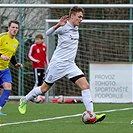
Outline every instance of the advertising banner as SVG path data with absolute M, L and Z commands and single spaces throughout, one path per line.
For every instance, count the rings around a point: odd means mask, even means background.
M 133 93 L 132 84 L 132 74 L 133 76 L 132 64 L 126 64 L 120 63 L 122 64 L 118 64 L 108 63 L 110 64 L 104 63 L 90 63 L 90 84 L 91 91 L 92 93 L 93 101 L 97 103 L 131 103 L 133 98 L 132 98 Z

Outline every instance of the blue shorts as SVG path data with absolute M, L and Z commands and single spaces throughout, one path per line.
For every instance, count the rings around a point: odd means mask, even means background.
M 8 82 L 12 83 L 12 78 L 11 73 L 9 68 L 8 68 L 4 70 L 0 70 L 0 85 L 1 87 L 4 82 Z

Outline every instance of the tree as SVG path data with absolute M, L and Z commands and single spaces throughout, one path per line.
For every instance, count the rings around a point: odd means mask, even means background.
M 1 25 L 3 25 L 0 29 L 2 31 L 6 29 L 3 27 L 7 27 L 7 25 L 9 21 L 10 20 L 14 20 L 12 19 L 20 21 L 20 23 L 22 27 L 23 35 L 26 36 L 33 35 L 37 32 L 36 31 L 40 30 L 39 32 L 39 33 L 42 32 L 44 33 L 44 31 L 41 31 L 42 29 L 44 30 L 45 28 L 45 17 L 46 19 L 48 12 L 47 14 L 47 9 L 45 8 L 3 8 L 0 10 L 1 12 L 0 16 L 1 20 L 0 18 Z M 24 4 L 43 4 L 47 2 L 47 0 L 37 0 L 39 1 L 34 0 L 30 1 L 31 0 L 22 0 L 24 1 L 20 0 L 21 1 L 20 2 L 19 2 L 15 0 L 0 0 L 0 3 L 7 4 L 17 4 L 22 2 Z

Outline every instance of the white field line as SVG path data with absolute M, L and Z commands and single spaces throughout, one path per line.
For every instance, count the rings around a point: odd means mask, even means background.
M 14 122 L 2 124 L 0 124 L 0 127 L 4 126 L 13 125 L 23 124 L 27 123 L 31 123 L 45 121 L 55 120 L 59 119 L 68 118 L 80 116 L 83 114 L 74 114 L 76 115 L 62 116 L 50 118 L 41 119 L 33 120 L 26 121 Z M 133 109 L 133 108 L 124 108 L 120 109 L 116 109 L 112 110 L 100 111 L 94 113 L 99 113 L 112 112 L 120 111 L 125 110 L 129 110 Z

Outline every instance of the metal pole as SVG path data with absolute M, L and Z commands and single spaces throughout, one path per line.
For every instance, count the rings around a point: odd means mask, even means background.
M 132 62 L 132 26 L 133 24 L 130 24 L 129 27 L 129 37 L 130 35 L 129 40 L 129 62 Z M 132 15 L 133 9 L 131 7 L 130 10 L 130 18 L 128 19 L 132 20 L 133 18 L 133 13 Z M 130 4 L 133 4 L 132 1 L 133 0 L 130 0 Z
M 79 6 L 85 8 L 133 8 L 133 5 L 131 4 L 0 4 L 0 7 L 3 8 L 69 8 L 75 6 Z
M 48 38 L 49 37 L 45 36 L 45 40 L 47 48 L 47 55 L 49 61 L 49 43 Z M 49 102 L 49 92 L 48 90 L 45 94 L 45 102 Z M 49 26 L 49 23 L 45 23 L 45 29 L 47 30 Z
M 22 43 L 22 8 L 20 8 L 19 13 L 20 11 L 19 24 L 20 22 L 19 33 L 19 61 L 21 64 L 22 50 L 22 45 L 21 47 Z M 21 81 L 21 72 L 22 74 L 21 69 L 17 70 L 19 71 L 18 74 L 18 94 L 19 96 L 22 95 L 22 89 L 21 91 L 22 86 Z M 20 0 L 20 3 L 22 3 L 22 0 Z M 22 69 L 23 69 L 23 68 L 22 67 Z
M 133 20 L 83 20 L 82 23 L 86 23 L 97 24 L 133 24 Z M 56 23 L 60 20 L 58 19 L 46 19 L 46 22 L 51 23 Z
M 1 16 L 1 12 L 0 14 L 0 34 L 2 31 L 2 25 Z

